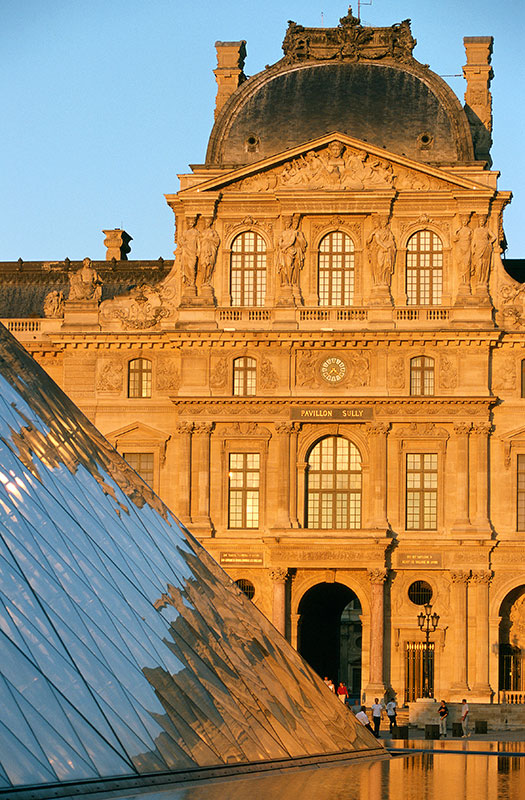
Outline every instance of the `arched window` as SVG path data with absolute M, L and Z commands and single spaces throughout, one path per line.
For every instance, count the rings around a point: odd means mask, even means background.
M 434 395 L 434 360 L 428 357 L 420 356 L 411 359 L 410 364 L 410 395 Z
M 238 235 L 233 241 L 231 251 L 231 301 L 233 306 L 264 306 L 266 290 L 266 244 L 262 236 L 252 231 L 247 231 Z
M 349 306 L 353 304 L 354 292 L 354 245 L 351 238 L 345 232 L 331 232 L 322 239 L 319 246 L 318 276 L 319 296 L 319 305 L 324 306 Z
M 233 363 L 233 395 L 240 396 L 252 396 L 256 394 L 256 363 L 255 359 L 247 357 L 241 357 L 235 359 Z
M 307 485 L 307 527 L 325 529 L 355 529 L 361 527 L 361 490 L 362 478 L 360 453 L 356 446 L 343 437 L 331 436 L 323 439 L 312 448 L 308 460 Z
M 152 379 L 152 363 L 147 359 L 139 358 L 130 361 L 128 365 L 128 397 L 133 398 L 146 398 L 151 397 Z
M 407 300 L 408 305 L 440 305 L 442 296 L 443 270 L 443 251 L 441 239 L 434 233 L 428 230 L 421 230 L 412 235 L 407 244 L 406 282 Z

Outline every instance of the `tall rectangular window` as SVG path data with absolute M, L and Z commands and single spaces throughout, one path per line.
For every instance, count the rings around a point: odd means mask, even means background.
M 123 456 L 130 466 L 151 486 L 153 486 L 154 470 L 154 453 L 125 452 Z
M 150 360 L 141 358 L 137 358 L 130 361 L 128 365 L 128 396 L 131 398 L 147 398 L 151 397 L 152 381 L 152 365 Z
M 260 460 L 260 453 L 229 453 L 229 514 L 228 525 L 229 529 L 255 529 L 259 527 Z
M 252 396 L 256 394 L 256 360 L 248 357 L 241 357 L 233 360 L 233 394 L 236 396 Z
M 407 301 L 408 305 L 441 305 L 443 278 L 443 262 L 442 243 L 438 236 L 431 231 L 423 230 L 415 233 L 409 240 L 407 244 L 406 267 L 406 281 Z
M 407 453 L 406 458 L 406 530 L 437 530 L 437 477 L 438 457 L 437 453 Z
M 517 459 L 517 531 L 525 531 L 525 454 L 518 454 Z

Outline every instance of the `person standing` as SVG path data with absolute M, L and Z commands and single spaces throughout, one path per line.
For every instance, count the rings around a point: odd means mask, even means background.
M 358 719 L 360 723 L 372 733 L 373 733 L 372 728 L 370 722 L 366 713 L 366 706 L 362 705 L 359 711 L 356 715 L 356 719 Z
M 371 707 L 372 711 L 372 717 L 374 729 L 374 735 L 379 739 L 379 732 L 383 706 L 379 703 L 379 699 L 375 698 L 374 702 Z
M 438 710 L 439 718 L 439 723 L 440 735 L 446 738 L 447 734 L 447 726 L 448 708 L 446 705 L 444 700 L 442 700 Z
M 349 695 L 348 690 L 346 686 L 343 682 L 340 682 L 338 687 L 337 690 L 337 694 L 341 702 L 346 705 L 347 699 Z
M 463 734 L 463 738 L 467 738 L 470 734 L 469 733 L 469 707 L 465 698 L 462 701 L 461 716 L 461 721 Z
M 389 723 L 389 730 L 390 734 L 392 734 L 396 725 L 396 701 L 392 698 L 386 703 L 386 712 Z

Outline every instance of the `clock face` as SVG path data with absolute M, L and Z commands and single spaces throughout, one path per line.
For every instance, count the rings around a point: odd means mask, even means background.
M 337 357 L 330 357 L 323 361 L 320 369 L 322 378 L 328 382 L 334 384 L 340 382 L 345 377 L 346 371 L 346 366 L 344 361 Z

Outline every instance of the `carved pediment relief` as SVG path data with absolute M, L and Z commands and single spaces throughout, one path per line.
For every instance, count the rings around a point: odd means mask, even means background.
M 160 448 L 164 451 L 167 443 L 170 439 L 170 435 L 144 424 L 140 422 L 136 422 L 111 432 L 104 434 L 109 442 L 117 449 L 122 450 L 123 447 L 144 446 L 156 447 Z
M 120 322 L 125 329 L 134 330 L 145 330 L 157 327 L 161 320 L 171 316 L 174 312 L 173 289 L 162 284 L 156 285 L 142 284 L 133 288 L 128 294 L 104 301 L 100 306 L 100 313 L 102 322 Z
M 446 440 L 450 437 L 447 431 L 431 422 L 413 422 L 408 425 L 397 432 L 397 436 L 401 439 L 425 439 L 429 438 Z
M 235 191 L 246 193 L 295 191 L 346 191 L 350 192 L 398 190 L 439 191 L 462 188 L 471 190 L 484 188 L 475 182 L 447 174 L 443 170 L 425 165 L 380 149 L 343 134 L 334 133 L 292 149 L 284 153 L 263 160 L 254 165 L 234 170 L 198 185 L 198 191 L 202 198 L 202 192 Z M 192 192 L 196 187 L 180 192 L 179 196 Z

